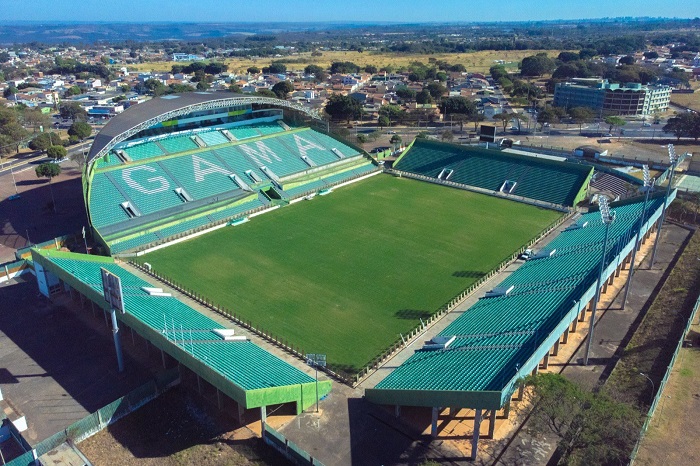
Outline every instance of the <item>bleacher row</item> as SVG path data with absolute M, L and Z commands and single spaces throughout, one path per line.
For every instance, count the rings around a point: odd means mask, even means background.
M 560 205 L 571 206 L 591 170 L 587 167 L 498 152 L 493 150 L 466 148 L 418 139 L 408 151 L 395 165 L 396 169 L 435 178 L 452 171 L 447 180 L 492 191 L 499 191 L 506 180 L 516 182 L 511 194 Z
M 288 189 L 284 189 L 285 193 L 291 197 L 294 197 L 302 193 L 312 191 L 319 191 L 330 187 L 339 182 L 352 178 L 358 177 L 372 172 L 377 170 L 376 166 L 369 162 L 359 167 L 357 167 L 334 174 Z
M 259 199 L 255 199 L 224 209 L 209 213 L 199 217 L 191 219 L 149 232 L 140 234 L 134 237 L 124 240 L 117 240 L 110 243 L 110 249 L 112 254 L 116 254 L 145 245 L 159 242 L 180 234 L 203 227 L 207 225 L 234 218 L 238 215 L 263 206 L 263 201 Z
M 108 160 L 98 160 L 98 168 L 103 168 L 123 164 L 116 154 L 120 149 L 124 151 L 131 161 L 137 162 L 167 155 L 175 154 L 202 148 L 192 139 L 195 135 L 208 147 L 223 145 L 232 142 L 219 130 L 209 130 L 211 131 L 189 132 L 159 139 L 155 141 L 142 142 L 122 149 L 116 148 L 109 156 Z M 238 141 L 275 134 L 286 131 L 277 123 L 259 123 L 251 125 L 228 128 L 226 131 Z
M 253 390 L 292 386 L 298 391 L 299 385 L 313 382 L 313 378 L 273 355 L 250 341 L 224 342 L 211 331 L 222 328 L 219 324 L 173 297 L 151 296 L 142 288 L 154 286 L 107 259 L 101 260 L 81 260 L 81 255 L 51 251 L 40 254 L 48 260 L 94 290 L 100 297 L 102 293 L 101 267 L 120 277 L 122 285 L 126 312 L 186 351 L 244 390 Z M 194 333 L 199 341 L 194 342 L 190 340 L 190 330 Z
M 374 390 L 439 390 L 498 391 L 503 389 L 560 322 L 564 314 L 569 312 L 584 294 L 596 281 L 601 259 L 601 251 L 605 229 L 598 212 L 581 215 L 576 224 L 580 227 L 564 230 L 545 248 L 557 251 L 551 256 L 529 260 L 499 284 L 499 288 L 515 287 L 508 295 L 480 299 L 440 333 L 441 336 L 456 336 L 456 340 L 445 350 L 431 351 L 419 350 L 376 386 Z M 637 234 L 643 201 L 615 207 L 616 219 L 610 227 L 605 263 L 609 265 Z M 645 216 L 647 220 L 661 209 L 663 198 L 650 201 Z
M 602 191 L 609 192 L 620 198 L 624 198 L 627 194 L 629 190 L 628 185 L 630 184 L 623 179 L 607 173 L 601 172 L 596 172 L 596 173 L 591 181 L 591 187 Z

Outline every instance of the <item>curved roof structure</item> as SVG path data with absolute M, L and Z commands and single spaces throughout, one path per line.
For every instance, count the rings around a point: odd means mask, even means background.
M 118 143 L 125 140 L 141 131 L 161 122 L 197 111 L 228 107 L 239 104 L 259 104 L 283 107 L 305 113 L 315 119 L 321 119 L 317 111 L 305 107 L 296 103 L 274 98 L 248 94 L 239 94 L 227 92 L 191 92 L 157 97 L 130 108 L 124 112 L 112 118 L 96 136 L 88 156 L 87 163 L 91 164 L 94 160 L 105 155 Z

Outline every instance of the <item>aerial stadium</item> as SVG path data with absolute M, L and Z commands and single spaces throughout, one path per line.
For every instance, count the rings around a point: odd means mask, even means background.
M 588 165 L 476 147 L 465 147 L 418 139 L 405 148 L 389 169 L 358 146 L 330 132 L 317 113 L 283 100 L 246 95 L 201 92 L 158 97 L 138 105 L 113 118 L 96 137 L 88 156 L 83 179 L 84 200 L 92 232 L 103 256 L 33 250 L 41 291 L 48 295 L 59 290 L 62 283 L 109 312 L 102 295 L 101 268 L 122 278 L 125 310 L 114 317 L 168 355 L 236 402 L 239 415 L 258 407 L 264 421 L 268 405 L 291 404 L 298 414 L 331 391 L 331 381 L 324 381 L 316 392 L 312 378 L 289 362 L 248 341 L 227 338 L 226 329 L 183 302 L 157 291 L 159 282 L 175 288 L 283 349 L 290 359 L 321 353 L 327 356 L 327 372 L 338 381 L 365 388 L 365 399 L 380 405 L 422 407 L 432 410 L 434 426 L 441 408 L 475 409 L 474 437 L 478 442 L 480 421 L 506 409 L 525 375 L 535 370 L 590 311 L 598 290 L 629 264 L 632 251 L 655 230 L 669 196 L 644 196 L 640 181 L 638 195 L 612 205 L 616 220 L 608 225 L 596 210 L 582 215 L 574 210 L 588 195 L 594 169 Z M 432 339 L 374 384 L 362 385 L 384 362 L 475 292 L 483 296 Z M 485 295 L 478 287 L 563 223 L 569 225 L 547 245 Z

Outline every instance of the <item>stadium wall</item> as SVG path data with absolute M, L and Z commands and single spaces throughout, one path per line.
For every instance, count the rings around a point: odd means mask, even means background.
M 594 173 L 594 169 L 592 167 L 588 175 L 585 179 L 579 191 L 575 197 L 572 205 L 575 207 L 586 198 L 588 191 L 589 186 Z

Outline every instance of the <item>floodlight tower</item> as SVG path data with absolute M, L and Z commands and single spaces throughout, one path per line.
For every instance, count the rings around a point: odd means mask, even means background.
M 610 210 L 607 197 L 601 196 L 599 198 L 599 205 L 602 222 L 605 226 L 605 231 L 600 264 L 599 272 L 596 285 L 596 291 L 593 303 L 590 324 L 589 333 L 587 341 L 583 365 L 588 365 L 590 350 L 594 334 L 594 330 L 597 306 L 600 296 L 602 281 L 602 276 L 604 271 L 608 238 L 609 228 L 615 219 L 615 212 Z
M 633 250 L 623 300 L 623 309 L 626 307 L 628 295 L 635 264 L 636 253 L 639 247 L 641 236 L 641 231 L 643 227 L 645 219 L 647 205 L 649 196 L 654 187 L 655 180 L 651 178 L 648 165 L 643 165 L 644 186 L 645 194 L 645 199 L 641 213 Z
M 662 226 L 665 219 L 666 211 L 668 207 L 668 202 L 672 186 L 673 178 L 676 165 L 678 158 L 675 152 L 674 144 L 668 144 L 668 153 L 670 164 L 671 162 L 670 168 L 671 172 L 669 176 L 669 180 L 667 188 L 661 215 L 660 217 L 654 244 L 650 261 L 649 268 L 653 268 L 657 251 Z

